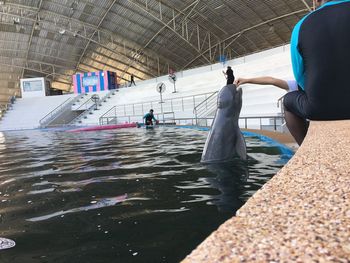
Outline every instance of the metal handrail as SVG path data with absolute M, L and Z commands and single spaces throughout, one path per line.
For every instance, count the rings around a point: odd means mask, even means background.
M 144 115 L 137 114 L 135 115 L 131 115 L 117 116 L 117 115 L 105 117 L 100 117 L 99 121 L 101 126 L 105 124 L 104 120 L 106 119 L 107 121 L 107 126 L 109 123 L 109 119 L 115 119 L 117 120 L 119 118 L 127 118 L 129 123 L 131 123 L 131 118 L 135 118 L 136 117 L 140 119 L 140 120 L 144 118 L 143 117 Z M 174 112 L 162 112 L 164 113 L 155 114 L 157 120 L 161 120 L 163 123 L 164 124 L 166 120 L 172 120 L 172 121 L 176 120 Z M 168 114 L 172 115 L 172 118 L 165 118 L 165 115 L 170 115 Z M 116 120 L 115 124 L 119 123 Z M 161 116 L 162 116 L 162 118 L 158 117 Z
M 127 104 L 116 105 L 111 108 L 104 113 L 100 118 L 107 117 L 108 117 L 108 114 L 113 111 L 118 107 L 119 108 L 125 108 L 130 107 L 135 108 L 135 106 L 141 106 L 142 109 L 145 105 L 149 104 L 153 105 L 154 104 L 159 103 L 159 100 L 154 100 L 152 101 L 146 101 L 141 103 Z M 183 100 L 189 98 L 193 98 L 194 104 L 196 99 L 194 98 L 209 95 L 207 94 L 213 95 L 212 91 L 208 93 L 205 93 L 193 95 L 183 96 L 185 97 L 177 97 L 169 99 L 163 99 L 164 104 L 165 103 L 170 102 L 172 105 L 172 102 L 178 100 L 182 100 L 182 104 L 183 104 Z M 184 107 L 184 105 L 181 106 Z
M 283 127 L 284 123 L 278 125 L 277 120 L 281 119 L 281 120 L 285 119 L 281 116 L 251 116 L 247 117 L 240 117 L 239 120 L 244 121 L 244 129 L 249 129 L 249 126 L 247 121 L 250 119 L 254 119 L 259 120 L 259 129 L 262 130 L 265 125 L 262 124 L 262 120 L 265 119 L 273 119 L 273 124 L 270 126 L 272 126 L 274 131 L 278 131 L 277 127 Z M 174 122 L 172 123 L 178 123 L 182 121 L 189 121 L 193 124 L 192 125 L 200 126 L 202 125 L 198 125 L 198 120 L 203 120 L 206 125 L 204 125 L 204 127 L 208 127 L 211 125 L 208 125 L 209 121 L 213 121 L 214 117 L 210 117 L 194 118 L 175 118 L 174 115 L 172 119 L 168 119 Z M 103 117 L 100 121 L 101 126 L 102 125 L 106 123 L 102 120 L 107 119 L 107 124 L 109 124 L 109 118 L 116 119 L 119 117 L 126 118 L 128 118 L 130 124 L 130 122 L 131 118 L 136 117 L 141 118 L 144 116 L 140 115 L 130 115 L 128 116 L 119 116 Z M 163 115 L 163 122 L 165 125 L 165 120 L 166 120 Z M 158 120 L 160 114 L 156 114 Z
M 203 104 L 207 102 L 209 100 L 214 96 L 218 94 L 218 91 L 217 91 L 213 93 L 208 97 L 206 98 L 207 99 L 203 101 L 195 107 L 194 108 L 194 112 L 198 111 L 197 110 L 197 108 L 198 108 Z
M 91 99 L 91 97 L 88 99 L 76 109 L 74 110 L 76 111 L 80 110 L 81 107 L 86 105 L 86 104 L 90 102 L 91 104 L 92 102 L 94 106 L 95 105 Z M 87 108 L 86 108 L 82 110 L 87 110 Z
M 69 124 L 73 124 L 84 116 L 89 112 L 90 112 L 92 108 L 97 104 L 93 103 L 92 105 L 83 112 L 80 114 L 70 122 L 69 123 Z M 114 92 L 116 91 L 114 90 L 112 90 L 108 92 L 105 96 L 100 99 L 99 99 L 98 103 L 101 103 L 99 102 L 103 101 Z M 78 108 L 77 110 L 82 106 L 89 101 L 91 100 L 87 100 L 84 104 L 79 107 Z
M 194 108 L 193 113 L 194 111 L 196 121 L 196 125 L 198 125 L 198 122 L 200 118 L 208 115 L 208 113 L 213 111 L 216 107 L 218 92 L 214 92 L 213 94 L 204 100 L 204 101 Z M 209 105 L 209 111 L 208 108 L 208 103 Z M 207 124 L 207 121 L 206 122 Z
M 106 117 L 110 117 L 105 115 L 109 114 L 111 111 L 115 110 L 114 111 L 116 116 L 116 111 L 115 111 L 117 106 L 114 106 L 102 115 L 101 116 L 99 119 Z
M 284 126 L 284 122 L 280 125 L 277 124 L 277 120 L 279 119 L 283 120 L 285 118 L 282 116 L 250 116 L 248 117 L 240 117 L 239 120 L 244 120 L 244 128 L 247 129 L 249 128 L 247 120 L 250 119 L 255 119 L 259 120 L 259 129 L 262 130 L 263 130 L 264 125 L 262 125 L 262 120 L 265 119 L 273 119 L 273 130 L 276 131 L 277 131 L 277 127 L 282 127 Z M 213 121 L 214 119 L 214 117 L 203 117 L 201 118 L 175 118 L 174 121 L 186 121 L 190 120 L 192 123 L 192 125 L 201 126 L 199 125 L 198 124 L 198 120 L 204 120 L 206 124 L 205 127 L 208 127 L 208 121 Z
M 195 115 L 197 115 L 199 117 L 203 116 L 207 113 L 217 108 L 216 105 L 217 107 L 217 100 L 211 100 L 213 99 L 208 101 L 207 99 L 205 107 L 203 107 L 197 110 L 194 110 Z
M 70 97 L 67 99 L 62 103 L 54 109 L 47 114 L 41 119 L 40 120 L 39 122 L 41 126 L 46 122 L 59 113 L 64 107 L 65 106 L 70 102 L 71 99 L 72 101 L 72 97 Z M 48 118 L 49 117 L 51 118 Z

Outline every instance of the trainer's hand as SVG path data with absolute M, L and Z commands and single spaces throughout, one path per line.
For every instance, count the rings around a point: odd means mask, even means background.
M 244 84 L 248 82 L 248 79 L 241 78 L 237 78 L 239 79 L 236 79 L 234 83 L 237 87 Z

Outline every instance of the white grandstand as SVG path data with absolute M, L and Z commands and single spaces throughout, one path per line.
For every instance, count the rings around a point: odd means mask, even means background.
M 208 66 L 201 67 L 176 73 L 177 77 L 176 86 L 177 93 L 173 93 L 173 84 L 169 81 L 168 76 L 164 76 L 139 82 L 134 87 L 121 88 L 117 91 L 79 95 L 73 94 L 40 98 L 26 98 L 18 99 L 11 110 L 9 110 L 0 122 L 0 130 L 30 129 L 49 126 L 75 125 L 80 126 L 96 125 L 109 123 L 109 118 L 104 122 L 101 116 L 112 116 L 115 122 L 129 122 L 142 121 L 142 115 L 152 107 L 160 119 L 170 117 L 178 124 L 185 124 L 192 123 L 195 118 L 194 108 L 215 92 L 219 90 L 226 82 L 222 72 L 224 65 L 219 63 Z M 292 79 L 292 72 L 289 51 L 289 45 L 279 47 L 228 61 L 226 65 L 232 65 L 236 77 L 251 77 L 268 75 L 286 79 Z M 282 90 L 271 86 L 243 85 L 243 104 L 241 117 L 277 116 L 281 115 L 281 108 L 277 106 L 278 99 L 286 93 Z M 156 90 L 156 84 L 162 81 L 167 87 L 163 95 L 164 103 L 160 103 L 160 97 Z M 97 105 L 97 110 L 91 99 L 92 94 L 97 94 L 101 100 Z

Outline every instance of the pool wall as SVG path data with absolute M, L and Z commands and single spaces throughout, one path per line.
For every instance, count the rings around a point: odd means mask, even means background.
M 285 156 L 290 158 L 294 155 L 294 151 L 292 149 L 285 145 L 281 143 L 280 143 L 273 139 L 267 136 L 260 134 L 256 132 L 248 131 L 242 131 L 244 137 L 253 137 L 257 138 L 271 146 L 276 147 L 280 149 L 282 155 L 286 155 Z M 193 126 L 187 125 L 189 126 L 175 126 L 178 128 L 194 129 L 204 131 L 208 131 L 211 129 L 207 127 L 203 127 Z

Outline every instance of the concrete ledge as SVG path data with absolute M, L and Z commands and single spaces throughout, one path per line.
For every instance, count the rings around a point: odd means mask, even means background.
M 312 122 L 304 142 L 292 159 L 237 212 L 237 216 L 228 220 L 213 233 L 195 250 L 182 262 L 298 262 L 349 262 L 350 256 L 350 120 L 346 121 Z

